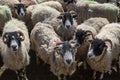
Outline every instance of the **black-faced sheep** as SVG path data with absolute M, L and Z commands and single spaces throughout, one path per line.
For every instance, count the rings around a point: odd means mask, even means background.
M 110 23 L 112 24 L 108 24 L 104 26 L 101 30 L 95 37 L 91 42 L 90 40 L 90 44 L 87 56 L 87 61 L 90 66 L 94 71 L 93 77 L 95 80 L 96 76 L 96 71 L 98 71 L 102 73 L 100 77 L 100 79 L 103 79 L 104 73 L 108 73 L 111 74 L 112 70 L 111 72 L 111 68 L 116 66 L 115 62 L 113 66 L 112 63 L 112 61 L 115 60 L 117 61 L 120 53 L 120 43 L 119 45 L 120 41 L 120 34 L 119 36 L 120 32 L 120 24 L 116 23 Z
M 24 22 L 18 20 L 13 18 L 14 19 L 12 19 L 6 23 L 4 27 L 2 36 L 2 40 L 4 44 L 2 45 L 1 46 L 1 53 L 3 60 L 4 65 L 2 66 L 8 68 L 17 72 L 22 69 L 26 69 L 25 68 L 29 63 L 29 57 L 28 52 L 30 48 L 30 43 L 29 38 L 28 31 L 24 23 Z M 19 77 L 18 78 L 21 76 L 23 78 L 25 78 L 25 80 L 27 79 L 26 75 L 22 75 L 24 76 L 18 74 Z M 22 73 L 24 74 L 23 71 Z
M 77 25 L 77 23 L 75 19 L 73 18 L 77 17 L 77 14 L 74 12 L 64 12 L 60 14 L 58 14 L 60 15 L 54 18 L 50 21 L 44 21 L 46 24 L 46 22 L 51 25 L 52 25 L 55 31 L 62 39 L 63 40 L 69 40 L 73 39 L 73 36 L 75 32 Z
M 84 0 L 79 0 L 81 1 L 77 1 L 77 3 L 72 6 L 69 6 L 68 4 L 67 9 L 69 11 L 74 10 L 78 15 L 77 20 L 78 24 L 82 23 L 83 21 L 91 17 L 102 17 L 107 18 L 109 22 L 116 22 L 117 20 L 117 19 L 119 12 L 119 8 L 116 6 L 112 4 L 108 3 L 101 4 L 94 1 Z M 110 17 L 111 16 L 113 17 Z

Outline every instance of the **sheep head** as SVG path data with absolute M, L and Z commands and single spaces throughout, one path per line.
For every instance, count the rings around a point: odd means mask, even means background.
M 14 51 L 18 50 L 21 46 L 21 41 L 24 41 L 25 37 L 21 31 L 17 31 L 13 32 L 8 32 L 3 34 L 2 39 L 3 41 L 8 47 L 9 48 Z
M 80 45 L 81 45 L 89 40 L 92 40 L 88 38 L 90 38 L 91 35 L 92 39 L 95 37 L 93 37 L 93 33 L 91 31 L 87 30 L 86 31 L 81 29 L 80 29 L 76 31 L 75 38 Z
M 103 56 L 106 54 L 108 46 L 108 44 L 110 44 L 110 48 L 112 48 L 112 41 L 108 39 L 103 40 L 97 38 L 93 39 L 91 42 L 90 40 L 90 44 L 87 56 L 89 59 L 94 59 L 92 60 L 98 61 L 102 60 Z
M 77 17 L 77 14 L 74 12 L 65 12 L 63 13 L 62 13 L 56 18 L 61 19 L 62 19 L 62 27 L 66 29 L 70 29 L 74 23 L 73 19 Z
M 63 41 L 65 42 L 58 43 L 54 49 L 56 53 L 57 52 L 62 58 L 64 63 L 70 66 L 71 64 L 72 66 L 73 62 L 75 62 L 75 54 L 77 51 L 77 47 L 80 45 L 76 42 L 72 41 Z
M 26 15 L 26 9 L 28 6 L 24 4 L 20 3 L 19 4 L 15 4 L 14 7 L 15 9 L 15 13 L 18 15 L 16 16 L 23 17 Z

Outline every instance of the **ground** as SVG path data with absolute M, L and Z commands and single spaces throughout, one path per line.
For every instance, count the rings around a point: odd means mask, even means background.
M 50 69 L 49 70 L 49 65 L 45 64 L 41 59 L 39 65 L 36 63 L 35 54 L 32 50 L 31 52 L 30 50 L 31 62 L 29 66 L 27 66 L 27 75 L 29 80 L 57 80 L 57 77 L 52 74 L 53 73 L 49 71 Z M 71 76 L 66 78 L 68 78 L 68 80 L 92 80 L 92 70 L 90 69 L 84 70 L 82 66 L 81 67 L 77 69 L 77 71 Z M 0 80 L 17 80 L 17 77 L 14 71 L 8 70 L 6 70 L 0 78 Z M 120 73 L 113 72 L 111 76 L 110 77 L 107 73 L 105 76 L 103 80 L 120 80 Z M 1 62 L 0 66 L 2 65 L 2 61 L 0 58 L 0 64 Z

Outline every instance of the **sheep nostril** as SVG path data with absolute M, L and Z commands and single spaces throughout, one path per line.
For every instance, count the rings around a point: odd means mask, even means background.
M 88 56 L 89 58 L 92 57 L 92 54 L 89 54 Z
M 12 46 L 14 52 L 15 51 L 17 50 L 17 46 Z
M 71 64 L 71 61 L 73 61 L 69 59 L 65 61 L 69 64 Z

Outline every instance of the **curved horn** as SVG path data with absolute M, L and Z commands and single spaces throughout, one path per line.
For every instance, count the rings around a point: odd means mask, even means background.
M 7 43 L 7 39 L 8 35 L 7 33 L 4 33 L 2 37 L 3 42 L 6 44 Z
M 112 42 L 110 39 L 104 39 L 105 42 L 109 42 L 111 46 L 111 49 L 113 47 Z
M 86 36 L 92 35 L 93 40 L 94 38 L 93 33 L 91 31 L 87 30 L 86 33 L 87 33 Z
M 20 34 L 19 37 L 21 41 L 24 41 L 25 37 L 23 33 L 20 31 L 17 32 Z

